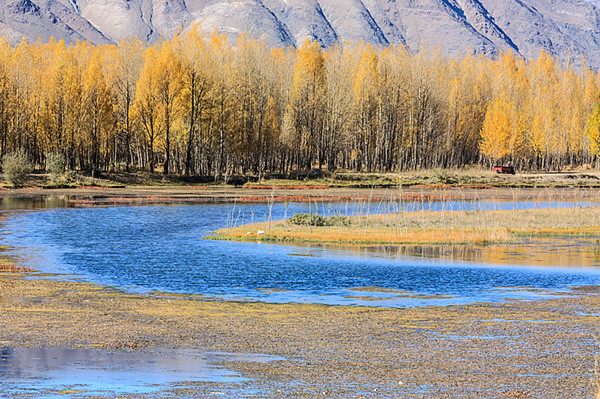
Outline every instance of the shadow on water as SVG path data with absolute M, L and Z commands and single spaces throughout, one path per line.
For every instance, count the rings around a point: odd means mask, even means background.
M 175 387 L 188 382 L 202 382 L 233 383 L 247 380 L 238 374 L 215 364 L 232 361 L 241 362 L 264 362 L 284 360 L 278 357 L 263 355 L 241 355 L 180 349 L 176 350 L 163 350 L 157 349 L 127 352 L 79 349 L 57 349 L 43 348 L 33 349 L 0 347 L 0 382 L 5 392 L 14 395 L 41 395 L 46 398 L 57 397 L 64 397 L 70 393 L 85 393 L 86 395 L 152 393 L 168 387 Z

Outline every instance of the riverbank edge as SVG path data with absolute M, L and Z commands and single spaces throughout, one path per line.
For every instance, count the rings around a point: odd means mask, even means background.
M 252 189 L 265 188 L 295 188 L 302 187 L 332 189 L 413 188 L 413 187 L 445 189 L 453 188 L 464 189 L 475 188 L 479 189 L 502 188 L 565 188 L 569 187 L 590 188 L 600 188 L 600 172 L 595 169 L 556 171 L 532 171 L 519 173 L 515 175 L 495 173 L 493 170 L 482 165 L 473 165 L 469 167 L 454 169 L 428 169 L 399 172 L 377 173 L 342 170 L 331 172 L 314 170 L 310 173 L 305 171 L 293 173 L 287 175 L 273 174 L 260 177 L 253 175 L 235 175 L 225 178 L 226 182 L 215 182 L 214 176 L 188 176 L 141 172 L 107 172 L 95 177 L 79 173 L 73 173 L 53 179 L 51 175 L 39 172 L 30 175 L 25 185 L 37 189 L 70 189 L 91 187 L 120 188 L 174 186 L 190 186 L 218 188 L 233 187 Z M 11 189 L 10 185 L 6 182 L 0 185 L 0 190 Z
M 566 231 L 548 231 L 542 230 L 533 233 L 523 232 L 513 232 L 511 237 L 507 239 L 493 239 L 477 238 L 473 240 L 436 238 L 417 240 L 393 240 L 359 239 L 347 240 L 310 238 L 308 232 L 306 237 L 291 237 L 284 234 L 279 235 L 275 233 L 260 235 L 253 233 L 245 236 L 218 231 L 212 233 L 202 238 L 209 240 L 222 241 L 279 244 L 318 245 L 340 245 L 350 247 L 395 246 L 417 246 L 421 245 L 434 246 L 443 246 L 447 245 L 484 247 L 509 244 L 532 244 L 532 240 L 547 238 L 592 238 L 600 235 L 600 227 L 595 230 L 586 232 Z M 245 225 L 243 230 L 256 230 L 256 226 L 250 225 Z

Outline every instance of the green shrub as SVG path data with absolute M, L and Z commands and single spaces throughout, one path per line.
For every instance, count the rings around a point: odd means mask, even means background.
M 50 153 L 46 155 L 46 170 L 51 176 L 52 181 L 57 181 L 60 177 L 64 175 L 65 170 L 66 166 L 66 160 L 63 154 L 57 153 Z
M 350 217 L 340 216 L 335 216 L 325 217 L 315 214 L 298 213 L 289 219 L 288 218 L 288 222 L 295 225 L 308 226 L 320 227 L 327 226 L 349 226 L 351 222 Z
M 320 226 L 325 226 L 325 218 L 321 216 L 314 214 L 299 213 L 294 215 L 293 217 L 289 219 L 289 222 L 296 225 Z
M 346 227 L 351 225 L 351 218 L 346 216 L 331 216 L 326 218 L 327 224 L 329 226 L 342 226 Z
M 32 172 L 33 168 L 26 155 L 22 150 L 4 156 L 2 160 L 2 168 L 5 180 L 15 188 L 20 187 L 26 182 L 28 175 Z

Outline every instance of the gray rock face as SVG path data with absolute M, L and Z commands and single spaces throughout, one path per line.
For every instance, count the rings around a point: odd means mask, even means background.
M 600 67 L 600 2 L 596 0 L 247 0 L 243 1 L 223 0 L 3 0 L 0 4 L 0 35 L 4 35 L 12 42 L 18 42 L 24 37 L 31 42 L 39 39 L 45 41 L 52 37 L 70 42 L 85 40 L 98 44 L 116 42 L 128 36 L 136 36 L 143 40 L 154 41 L 161 37 L 169 37 L 196 24 L 209 33 L 215 29 L 228 34 L 233 41 L 242 32 L 266 41 L 270 46 L 300 46 L 305 39 L 316 40 L 325 47 L 341 42 L 362 40 L 378 45 L 405 45 L 414 50 L 424 47 L 436 47 L 454 56 L 475 52 L 492 56 L 501 51 L 512 51 L 526 58 L 535 57 L 542 49 L 564 62 L 568 61 L 579 64 L 584 54 L 590 65 Z

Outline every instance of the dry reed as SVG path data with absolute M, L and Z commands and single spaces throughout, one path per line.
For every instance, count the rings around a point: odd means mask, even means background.
M 358 212 L 348 212 L 348 201 L 345 208 L 321 205 L 322 211 L 327 217 L 342 216 L 349 222 L 327 226 L 295 225 L 286 220 L 273 222 L 271 218 L 272 199 L 269 204 L 269 213 L 266 223 L 237 226 L 228 225 L 228 229 L 218 231 L 216 236 L 221 239 L 254 240 L 256 231 L 268 231 L 259 238 L 263 241 L 312 242 L 362 244 L 484 244 L 514 242 L 529 238 L 547 236 L 600 236 L 600 208 L 599 204 L 558 197 L 549 191 L 531 199 L 528 204 L 524 200 L 501 203 L 496 200 L 482 202 L 475 197 L 459 199 L 444 192 L 438 196 L 419 195 L 417 200 L 408 201 L 401 191 L 392 193 L 385 198 L 369 198 L 357 204 Z M 316 197 L 314 205 L 310 205 L 310 212 L 318 214 L 319 205 Z M 522 192 L 518 194 L 513 191 L 513 198 L 523 198 Z

